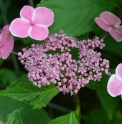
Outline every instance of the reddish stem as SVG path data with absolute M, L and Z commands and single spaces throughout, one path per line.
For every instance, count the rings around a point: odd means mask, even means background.
M 13 51 L 12 52 L 12 53 L 18 56 L 18 53 Z
M 108 34 L 108 32 L 106 32 L 106 33 L 103 37 L 102 39 L 104 40 Z

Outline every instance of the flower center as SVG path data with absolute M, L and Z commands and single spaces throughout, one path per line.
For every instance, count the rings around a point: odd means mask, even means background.
M 115 26 L 113 25 L 109 25 L 111 26 L 109 27 L 114 29 Z
M 2 46 L 4 45 L 0 44 L 0 48 L 2 48 Z
M 35 23 L 31 21 L 30 23 L 33 27 L 34 24 Z

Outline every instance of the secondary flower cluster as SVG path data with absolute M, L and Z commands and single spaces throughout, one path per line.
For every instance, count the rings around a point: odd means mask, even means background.
M 36 86 L 39 87 L 47 85 L 50 85 L 50 83 L 54 83 L 61 92 L 65 93 L 69 93 L 72 95 L 78 93 L 80 87 L 85 85 L 85 84 L 89 83 L 90 80 L 100 80 L 103 71 L 104 73 L 109 74 L 108 70 L 109 66 L 109 64 L 108 60 L 104 59 L 101 58 L 101 53 L 96 51 L 95 49 L 98 48 L 102 49 L 104 46 L 103 40 L 98 40 L 100 39 L 96 36 L 93 40 L 89 40 L 77 41 L 76 38 L 67 36 L 62 32 L 58 33 L 60 34 L 49 35 L 46 39 L 44 44 L 32 44 L 30 48 L 23 48 L 22 53 L 20 52 L 18 53 L 20 62 L 25 65 L 25 67 L 28 72 L 28 77 L 31 82 Z M 79 51 L 78 60 L 73 59 L 72 55 L 71 53 L 72 49 L 78 49 Z
M 100 17 L 97 17 L 96 16 L 95 21 L 99 27 L 100 27 L 104 30 L 110 33 L 110 34 L 115 40 L 119 42 L 120 41 L 122 41 L 122 26 L 120 26 L 121 22 L 121 20 L 115 15 L 114 14 L 107 11 L 103 12 L 100 14 Z

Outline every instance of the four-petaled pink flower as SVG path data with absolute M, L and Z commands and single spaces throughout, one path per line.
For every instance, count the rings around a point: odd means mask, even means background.
M 115 97 L 119 95 L 122 95 L 122 63 L 120 64 L 116 67 L 115 74 L 111 75 L 111 77 L 110 77 L 108 82 L 107 89 L 108 93 L 112 96 Z
M 20 12 L 20 17 L 22 18 L 17 18 L 13 20 L 11 24 L 9 29 L 12 35 L 19 37 L 24 38 L 28 36 L 29 36 L 33 39 L 38 40 L 43 40 L 47 37 L 49 32 L 48 29 L 49 26 L 52 25 L 52 24 L 54 20 L 54 15 L 52 11 L 52 10 L 49 9 L 45 7 L 38 7 L 35 9 L 30 6 L 27 6 L 27 5 L 23 7 Z
M 121 37 L 122 33 L 122 26 L 119 26 L 121 22 L 121 20 L 115 15 L 109 12 L 106 11 L 102 13 L 101 12 L 100 17 L 95 18 L 95 22 L 104 30 L 110 33 L 113 38 L 117 41 L 121 41 L 122 39 L 122 35 Z
M 0 35 L 0 58 L 6 59 L 12 51 L 14 44 L 14 40 L 11 34 L 7 33 L 9 32 L 9 25 L 5 25 L 7 26 L 4 26 Z

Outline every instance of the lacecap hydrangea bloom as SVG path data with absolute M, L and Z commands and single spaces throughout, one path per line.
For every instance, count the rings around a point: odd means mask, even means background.
M 102 12 L 100 15 L 100 17 L 96 17 L 95 20 L 95 21 L 99 27 L 100 27 L 104 30 L 110 33 L 111 36 L 117 41 L 122 41 L 122 26 L 120 26 L 121 22 L 121 20 L 115 15 L 109 12 L 105 11 L 106 12 Z
M 102 49 L 104 46 L 103 40 L 99 40 L 99 39 L 100 38 L 96 37 L 92 40 L 88 39 L 90 40 L 77 41 L 76 38 L 67 36 L 62 32 L 58 34 L 49 35 L 45 40 L 45 44 L 32 44 L 30 48 L 25 48 L 21 50 L 23 51 L 18 53 L 19 57 L 19 59 L 21 62 L 25 67 L 28 72 L 28 77 L 31 82 L 36 86 L 39 87 L 47 85 L 51 85 L 49 84 L 52 83 L 56 84 L 58 90 L 64 93 L 69 93 L 72 95 L 78 93 L 81 87 L 82 85 L 82 87 L 87 84 L 92 80 L 96 81 L 96 80 L 100 81 L 102 73 L 103 71 L 107 74 L 109 74 L 108 70 L 109 68 L 109 61 L 101 58 L 101 53 L 96 51 L 96 47 Z M 73 59 L 71 52 L 72 49 L 78 49 L 79 51 L 78 55 L 79 59 L 77 60 Z
M 9 29 L 12 35 L 15 36 L 19 37 L 24 38 L 28 36 L 29 36 L 33 39 L 38 40 L 43 40 L 48 36 L 49 30 L 48 32 L 48 27 L 51 26 L 54 20 L 54 13 L 49 9 L 45 7 L 38 7 L 34 9 L 33 7 L 27 5 L 23 7 L 20 12 L 20 18 L 17 18 L 15 19 L 11 22 L 10 27 Z
M 12 36 L 9 32 L 9 25 L 5 25 L 7 26 L 4 26 L 0 35 L 0 58 L 5 59 L 7 58 L 12 51 L 14 44 L 14 40 Z

